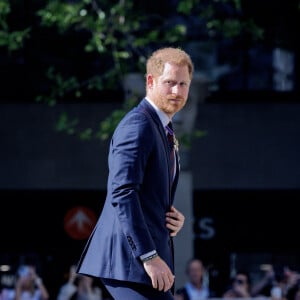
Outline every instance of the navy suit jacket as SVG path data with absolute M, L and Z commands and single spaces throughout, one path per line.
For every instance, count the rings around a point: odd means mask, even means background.
M 139 256 L 155 249 L 174 273 L 173 241 L 166 226 L 166 214 L 174 200 L 174 195 L 178 179 L 178 169 L 173 184 L 170 173 L 170 166 L 168 146 L 165 130 L 156 112 L 147 100 L 143 99 L 138 106 L 131 110 L 121 121 L 117 127 L 111 140 L 108 159 L 109 171 L 106 200 L 102 212 L 81 256 L 77 269 L 78 273 L 97 277 L 151 284 L 150 278 L 145 271 Z

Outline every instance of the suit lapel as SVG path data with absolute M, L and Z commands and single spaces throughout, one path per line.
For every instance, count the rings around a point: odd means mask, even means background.
M 166 133 L 164 128 L 159 118 L 159 117 L 153 107 L 148 102 L 145 98 L 140 103 L 138 107 L 140 109 L 146 113 L 155 123 L 156 124 L 160 134 L 162 140 L 164 145 L 164 148 L 168 163 L 168 166 L 170 166 L 169 148 L 166 136 Z M 173 202 L 175 189 L 177 184 L 179 171 L 178 166 L 179 166 L 178 153 L 176 153 L 176 175 L 174 181 L 172 182 L 170 174 L 170 168 L 168 167 L 170 192 L 170 201 Z
M 146 99 L 143 99 L 140 104 L 139 106 L 142 110 L 148 114 L 155 123 L 156 124 L 159 131 L 161 137 L 163 141 L 166 153 L 167 155 L 168 153 L 168 147 L 165 130 L 156 112 L 152 106 L 148 102 Z

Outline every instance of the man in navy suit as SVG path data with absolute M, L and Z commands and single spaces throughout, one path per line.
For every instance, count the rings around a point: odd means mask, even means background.
M 174 136 L 171 152 L 175 154 L 175 171 L 173 171 L 167 135 L 173 133 L 170 127 L 166 128 L 174 115 L 183 108 L 187 100 L 194 69 L 190 56 L 184 50 L 177 48 L 168 47 L 156 50 L 148 59 L 146 67 L 146 97 L 121 120 L 115 131 L 111 140 L 108 159 L 109 171 L 106 200 L 100 217 L 84 249 L 79 262 L 77 272 L 86 275 L 100 278 L 114 299 L 131 300 L 146 300 L 173 299 L 174 285 L 174 258 L 173 239 L 184 225 L 184 216 L 173 205 L 179 172 L 178 145 Z

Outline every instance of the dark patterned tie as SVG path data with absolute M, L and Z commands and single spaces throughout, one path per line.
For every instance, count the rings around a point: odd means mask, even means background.
M 172 124 L 170 121 L 166 127 L 167 131 L 167 137 L 169 146 L 170 158 L 170 162 L 171 180 L 173 181 L 175 173 L 175 168 L 176 164 L 175 157 L 175 142 L 174 144 L 175 138 Z

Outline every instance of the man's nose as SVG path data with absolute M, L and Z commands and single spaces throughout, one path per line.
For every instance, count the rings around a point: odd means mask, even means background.
M 180 93 L 180 89 L 179 84 L 175 84 L 172 88 L 172 93 L 175 94 L 179 94 Z

